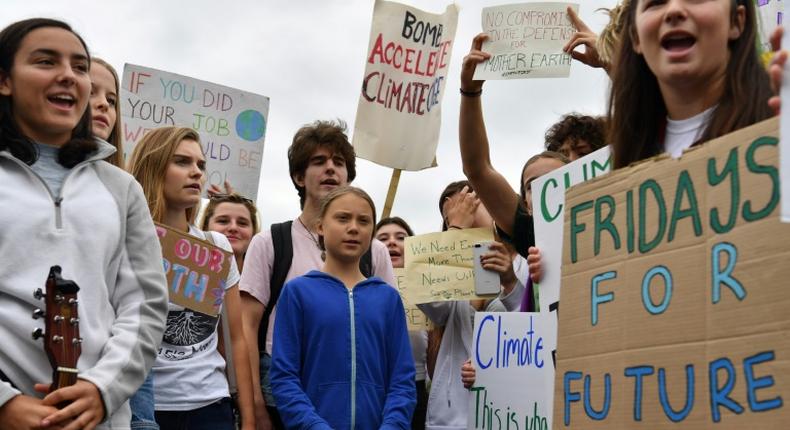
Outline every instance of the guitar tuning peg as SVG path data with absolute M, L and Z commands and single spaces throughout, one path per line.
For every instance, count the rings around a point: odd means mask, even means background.
M 72 340 L 72 344 L 75 345 L 80 344 L 84 341 L 83 340 L 82 338 L 73 338 Z
M 43 289 L 39 288 L 34 291 L 33 295 L 37 300 L 41 300 L 42 298 L 46 297 L 46 294 L 41 290 Z
M 40 328 L 36 328 L 32 333 L 32 338 L 35 340 L 37 340 L 45 335 L 42 329 Z
M 37 319 L 41 318 L 45 316 L 45 312 L 41 309 L 37 308 L 32 312 L 32 317 L 33 319 Z

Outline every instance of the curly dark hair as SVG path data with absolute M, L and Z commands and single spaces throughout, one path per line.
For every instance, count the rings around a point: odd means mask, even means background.
M 551 126 L 547 131 L 545 135 L 545 140 L 546 150 L 561 153 L 566 156 L 570 156 L 567 151 L 563 152 L 562 148 L 564 143 L 569 140 L 572 148 L 575 148 L 579 141 L 582 140 L 589 144 L 592 153 L 605 145 L 605 121 L 603 117 L 597 117 L 575 113 L 570 113 L 562 117 L 560 121 Z
M 326 147 L 333 153 L 339 154 L 345 159 L 349 185 L 356 177 L 355 160 L 355 152 L 345 133 L 346 125 L 344 121 L 323 121 L 319 120 L 300 128 L 294 136 L 292 144 L 288 149 L 289 173 L 300 198 L 300 207 L 304 207 L 306 196 L 306 189 L 298 185 L 295 178 L 304 175 L 312 154 L 320 147 Z

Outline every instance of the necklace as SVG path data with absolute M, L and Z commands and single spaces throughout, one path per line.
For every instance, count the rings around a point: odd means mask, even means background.
M 310 230 L 304 223 L 301 219 L 301 217 L 297 217 L 297 219 L 302 226 L 307 232 L 310 238 L 314 243 L 319 250 L 321 250 L 321 257 L 322 261 L 326 261 L 326 254 L 325 250 L 323 250 L 320 244 L 319 240 Z

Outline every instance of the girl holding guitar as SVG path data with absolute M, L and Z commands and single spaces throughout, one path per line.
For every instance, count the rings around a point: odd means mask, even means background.
M 84 41 L 65 22 L 36 18 L 13 23 L 0 32 L 0 224 L 0 340 L 0 369 L 5 377 L 0 383 L 0 429 L 61 428 L 68 430 L 129 427 L 130 415 L 127 400 L 143 381 L 153 361 L 165 324 L 167 293 L 160 248 L 142 190 L 130 175 L 104 161 L 116 149 L 91 133 L 90 90 L 91 59 Z M 47 281 L 51 266 L 62 266 L 62 276 L 80 286 L 79 298 L 66 296 L 76 289 L 64 284 L 48 293 L 32 291 Z M 30 337 L 34 328 L 37 336 L 43 336 L 49 357 L 40 341 Z M 56 316 L 39 310 L 43 306 Z M 32 311 L 39 320 L 30 319 Z M 56 366 L 54 378 L 51 363 Z

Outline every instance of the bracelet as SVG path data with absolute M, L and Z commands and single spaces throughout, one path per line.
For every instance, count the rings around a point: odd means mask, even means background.
M 455 229 L 462 230 L 463 228 L 459 226 L 455 225 L 452 225 L 452 224 L 448 226 L 448 230 L 453 229 Z
M 472 97 L 477 97 L 481 96 L 482 92 L 482 87 L 480 90 L 476 91 L 467 91 L 462 88 L 459 88 L 461 96 Z

